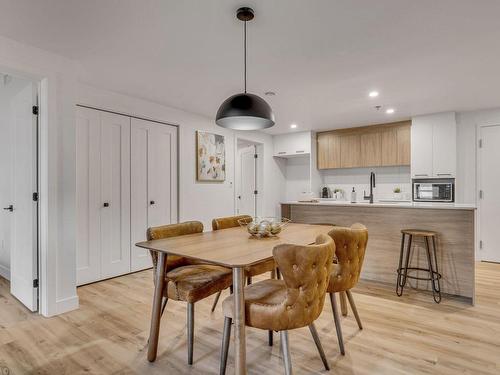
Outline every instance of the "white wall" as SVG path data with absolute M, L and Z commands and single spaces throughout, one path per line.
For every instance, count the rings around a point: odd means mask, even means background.
M 40 129 L 39 137 L 41 146 L 40 167 L 40 214 L 44 220 L 40 230 L 40 266 L 42 271 L 39 277 L 41 281 L 40 295 L 41 313 L 48 316 L 64 312 L 78 307 L 78 298 L 76 293 L 75 244 L 75 148 L 75 118 L 74 113 L 76 78 L 76 66 L 73 61 L 37 48 L 18 43 L 8 38 L 0 37 L 0 72 L 23 77 L 41 82 Z
M 272 137 L 264 133 L 256 132 L 236 132 L 216 126 L 213 119 L 208 118 L 169 107 L 124 95 L 104 90 L 83 84 L 79 84 L 78 89 L 78 104 L 85 105 L 172 124 L 179 125 L 179 221 L 196 220 L 202 221 L 206 230 L 211 230 L 211 220 L 215 217 L 233 215 L 235 211 L 234 173 L 235 153 L 235 135 L 239 133 L 241 138 L 263 144 L 264 170 L 265 179 L 263 192 L 264 208 L 265 215 L 275 216 L 279 205 L 280 195 L 279 170 L 272 159 Z M 215 132 L 225 136 L 226 148 L 226 181 L 221 183 L 213 182 L 196 182 L 196 163 L 195 134 L 196 130 Z
M 409 166 L 402 166 L 400 167 L 385 167 L 363 168 L 341 169 L 333 169 L 323 171 L 323 178 L 324 184 L 328 185 L 332 191 L 337 188 L 344 190 L 346 200 L 350 200 L 350 193 L 354 187 L 357 193 L 357 201 L 363 201 L 363 190 L 369 195 L 370 172 L 375 172 L 376 176 L 376 187 L 374 190 L 374 200 L 393 199 L 393 189 L 398 186 L 402 191 L 406 198 L 411 199 L 411 179 Z

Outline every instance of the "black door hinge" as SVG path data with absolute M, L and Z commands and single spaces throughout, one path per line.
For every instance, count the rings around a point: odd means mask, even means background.
M 39 286 L 39 281 L 40 280 L 36 279 L 34 280 L 33 281 L 33 288 L 38 288 Z
M 33 194 L 33 201 L 37 202 L 38 200 L 38 194 L 39 193 L 35 192 Z
M 37 115 L 39 114 L 39 110 L 38 106 L 34 106 L 33 105 L 32 110 L 33 115 Z
M 257 195 L 258 193 L 258 191 L 256 190 L 254 190 L 254 194 Z
M 257 159 L 258 158 L 258 154 L 254 154 L 254 158 Z

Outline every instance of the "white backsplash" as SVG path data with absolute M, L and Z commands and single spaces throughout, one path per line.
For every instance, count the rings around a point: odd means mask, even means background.
M 409 166 L 402 166 L 400 167 L 386 167 L 364 168 L 340 169 L 325 170 L 322 172 L 324 185 L 328 186 L 332 192 L 336 189 L 342 189 L 344 192 L 344 200 L 350 200 L 350 196 L 353 186 L 357 194 L 357 201 L 363 201 L 363 192 L 369 193 L 370 172 L 375 172 L 376 176 L 376 186 L 374 189 L 374 200 L 387 199 L 394 199 L 393 189 L 398 187 L 402 190 L 402 198 L 411 200 L 411 175 Z

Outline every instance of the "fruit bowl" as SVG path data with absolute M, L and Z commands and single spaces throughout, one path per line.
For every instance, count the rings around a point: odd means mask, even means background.
M 256 217 L 249 219 L 242 219 L 238 220 L 238 222 L 242 228 L 246 229 L 249 234 L 255 237 L 264 237 L 275 236 L 281 232 L 284 228 L 290 221 L 290 220 L 286 218 L 266 217 Z

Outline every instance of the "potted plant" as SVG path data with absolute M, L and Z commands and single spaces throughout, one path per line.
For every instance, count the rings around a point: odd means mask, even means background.
M 402 195 L 401 188 L 399 187 L 395 187 L 393 190 L 393 195 L 395 200 L 400 200 L 402 199 Z
M 337 189 L 334 189 L 334 198 L 337 200 L 341 200 L 343 197 L 343 190 L 339 188 L 335 188 Z

